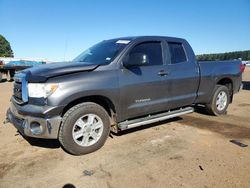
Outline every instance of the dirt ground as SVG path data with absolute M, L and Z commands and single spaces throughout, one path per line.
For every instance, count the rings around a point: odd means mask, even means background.
M 179 117 L 160 123 L 151 125 L 141 128 L 127 131 L 109 138 L 103 148 L 93 153 L 83 156 L 73 156 L 63 151 L 57 141 L 42 140 L 36 139 L 24 139 L 11 124 L 3 124 L 6 111 L 9 105 L 9 99 L 11 95 L 13 83 L 7 82 L 0 83 L 0 187 L 99 187 L 103 188 L 120 187 L 201 187 L 205 188 L 213 187 L 250 187 L 250 68 L 248 68 L 243 75 L 245 85 L 243 90 L 235 96 L 234 101 L 229 107 L 228 114 L 220 117 L 214 117 L 206 115 L 202 110 L 192 114 Z M 236 139 L 249 146 L 247 147 L 241 147 L 230 142 L 231 139 Z

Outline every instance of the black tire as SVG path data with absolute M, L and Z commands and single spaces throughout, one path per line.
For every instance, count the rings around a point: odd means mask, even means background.
M 80 155 L 87 154 L 93 152 L 97 150 L 103 146 L 110 132 L 110 118 L 108 114 L 104 108 L 99 105 L 95 103 L 89 102 L 85 102 L 72 107 L 65 113 L 62 120 L 62 124 L 59 131 L 59 135 L 58 138 L 63 148 L 68 152 L 74 155 Z M 98 141 L 94 144 L 89 146 L 81 146 L 74 141 L 73 137 L 72 132 L 74 125 L 79 118 L 86 114 L 91 114 L 89 113 L 97 115 L 102 120 L 103 126 L 103 130 L 101 136 Z
M 206 110 L 209 114 L 217 116 L 224 114 L 226 114 L 227 109 L 230 101 L 230 97 L 228 88 L 226 86 L 220 85 L 216 85 L 216 87 L 213 94 L 211 101 L 209 104 L 206 104 Z M 224 92 L 226 95 L 227 99 L 226 104 L 223 109 L 218 109 L 218 105 L 217 107 L 216 103 L 218 96 L 221 92 Z
M 15 70 L 10 70 L 9 72 L 10 78 L 9 76 L 9 81 L 13 81 L 14 76 L 15 74 Z

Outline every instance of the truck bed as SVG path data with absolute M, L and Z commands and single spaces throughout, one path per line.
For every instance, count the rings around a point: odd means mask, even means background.
M 239 60 L 228 60 L 226 61 L 200 61 L 198 62 L 200 70 L 200 81 L 199 90 L 198 90 L 196 103 L 204 103 L 208 102 L 208 99 L 210 99 L 213 92 L 213 88 L 215 88 L 216 83 L 217 83 L 223 78 L 227 78 L 232 81 L 233 85 L 233 92 L 235 93 L 240 89 L 241 81 L 241 74 L 240 69 L 241 61 Z

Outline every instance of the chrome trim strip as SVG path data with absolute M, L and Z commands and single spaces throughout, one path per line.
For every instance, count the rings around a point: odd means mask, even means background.
M 15 82 L 22 82 L 22 78 L 16 76 L 13 78 Z
M 22 98 L 23 102 L 28 102 L 28 91 L 27 82 L 24 76 L 22 79 Z

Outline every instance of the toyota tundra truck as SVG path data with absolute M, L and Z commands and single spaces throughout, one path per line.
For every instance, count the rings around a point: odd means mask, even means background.
M 140 36 L 136 37 L 127 37 L 105 40 L 86 50 L 70 62 L 54 63 L 28 69 L 15 74 L 14 81 L 13 95 L 11 99 L 10 107 L 7 112 L 7 118 L 23 136 L 50 139 L 58 139 L 65 150 L 70 153 L 76 155 L 86 154 L 95 151 L 103 146 L 111 131 L 116 132 L 160 121 L 193 112 L 196 105 L 204 106 L 210 114 L 218 116 L 226 113 L 229 104 L 232 103 L 234 94 L 240 90 L 244 68 L 239 60 L 223 61 L 208 61 L 198 62 L 192 49 L 186 40 L 178 38 L 154 36 Z

